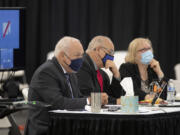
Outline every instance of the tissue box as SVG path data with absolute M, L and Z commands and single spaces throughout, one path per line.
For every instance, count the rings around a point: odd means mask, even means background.
M 127 113 L 134 113 L 138 112 L 138 103 L 139 99 L 138 101 L 138 96 L 121 96 L 121 103 L 122 107 L 121 108 L 122 112 Z

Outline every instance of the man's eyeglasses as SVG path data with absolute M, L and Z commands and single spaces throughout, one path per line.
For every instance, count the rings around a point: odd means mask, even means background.
M 101 47 L 105 50 L 107 50 L 105 52 L 112 56 L 114 56 L 114 51 L 112 50 L 107 49 L 109 48 Z
M 67 58 L 71 60 L 71 59 L 64 51 L 64 53 Z
M 83 57 L 84 54 L 81 55 L 77 54 L 79 55 L 74 55 L 74 57 L 79 57 L 77 58 L 82 57 Z M 65 56 L 69 59 L 72 60 L 68 55 L 64 52 Z

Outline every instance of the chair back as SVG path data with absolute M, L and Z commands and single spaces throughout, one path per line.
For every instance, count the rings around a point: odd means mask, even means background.
M 114 56 L 114 61 L 119 71 L 119 69 L 120 65 L 125 62 L 125 57 L 127 53 L 127 51 L 115 51 Z M 110 69 L 101 68 L 107 73 L 108 77 L 109 76 L 111 82 L 112 80 L 112 76 L 113 76 L 111 71 L 108 70 Z
M 23 96 L 26 102 L 27 100 L 28 102 L 28 94 L 29 88 L 27 87 L 28 88 L 23 88 L 22 91 Z
M 175 65 L 175 68 L 174 66 L 176 80 L 180 80 L 180 63 L 179 63 Z

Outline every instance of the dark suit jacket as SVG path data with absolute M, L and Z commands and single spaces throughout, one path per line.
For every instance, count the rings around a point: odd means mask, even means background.
M 134 89 L 134 94 L 138 96 L 139 96 L 139 100 L 144 100 L 144 98 L 146 94 L 145 92 L 141 90 L 141 79 L 139 71 L 137 64 L 127 63 L 125 63 L 121 65 L 119 71 L 121 76 L 121 80 L 122 79 L 126 77 L 132 77 Z M 154 80 L 158 80 L 158 76 L 157 75 L 153 70 L 152 68 L 148 67 L 147 72 L 148 70 L 148 76 L 149 84 Z M 161 95 L 161 98 L 166 99 L 166 87 Z M 166 81 L 167 83 L 167 78 L 164 77 L 161 81 L 160 84 L 162 81 Z M 120 94 L 120 95 L 124 95 L 125 93 L 123 90 Z M 122 87 L 118 86 L 116 86 L 120 88 Z
M 76 75 L 72 74 L 70 74 L 70 80 L 73 92 L 74 98 L 72 99 L 71 97 L 71 93 L 67 83 L 66 80 L 64 73 L 60 65 L 55 57 L 51 60 L 49 60 L 39 67 L 35 72 L 33 76 L 30 84 L 28 97 L 29 101 L 41 101 L 41 102 L 49 104 L 53 106 L 53 109 L 83 109 L 84 107 L 87 103 L 86 98 L 78 98 L 82 96 L 81 95 L 78 86 Z M 49 117 L 48 110 L 45 108 L 36 107 L 38 108 L 31 108 L 29 112 L 29 118 L 28 116 L 26 131 L 25 130 L 26 135 L 45 135 L 48 133 Z
M 83 58 L 83 63 L 81 68 L 76 75 L 77 75 L 78 79 L 79 86 L 81 93 L 85 96 L 90 96 L 90 93 L 93 92 L 99 92 L 101 91 L 100 86 L 98 82 L 97 77 L 96 70 L 92 61 L 89 55 L 87 54 L 85 54 Z M 116 102 L 116 98 L 118 98 L 116 91 L 113 86 L 119 85 L 120 82 L 116 79 L 115 78 L 111 79 L 113 80 L 111 84 L 108 76 L 103 70 L 100 70 L 101 75 L 102 73 L 103 81 L 103 91 L 107 93 L 108 94 L 110 98 L 109 99 L 109 103 L 111 103 L 115 104 Z M 111 85 L 112 84 L 114 85 Z

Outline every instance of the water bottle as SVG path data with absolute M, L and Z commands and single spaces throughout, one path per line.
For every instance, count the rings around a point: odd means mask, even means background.
M 173 104 L 175 100 L 175 87 L 172 80 L 170 79 L 168 83 L 167 90 L 167 101 L 169 104 Z

